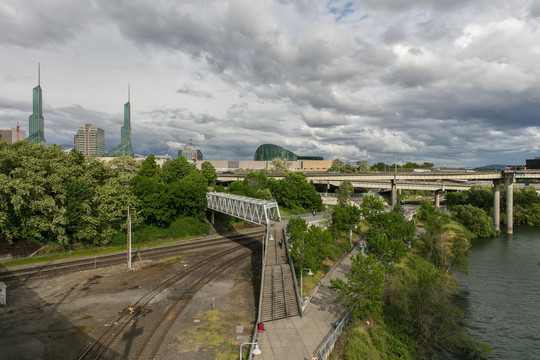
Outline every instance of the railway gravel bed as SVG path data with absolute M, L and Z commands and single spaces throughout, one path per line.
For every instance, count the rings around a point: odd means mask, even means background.
M 121 314 L 164 280 L 192 265 L 201 263 L 210 256 L 230 247 L 230 242 L 173 256 L 166 261 L 148 260 L 136 261 L 130 271 L 125 264 L 104 268 L 73 272 L 52 277 L 12 280 L 7 286 L 7 305 L 0 307 L 0 320 L 4 334 L 0 339 L 0 359 L 77 359 L 93 341 L 109 327 L 116 326 L 111 320 L 117 319 Z M 220 344 L 207 344 L 198 340 L 190 330 L 195 324 L 203 326 L 205 320 L 195 319 L 212 308 L 224 314 L 234 314 L 233 320 L 223 326 L 228 341 L 234 345 L 251 334 L 256 316 L 253 274 L 260 270 L 260 253 L 255 253 L 220 271 L 197 291 L 188 295 L 182 287 L 173 286 L 155 297 L 138 315 L 139 320 L 132 322 L 120 339 L 123 345 L 101 358 L 116 359 L 128 358 L 140 348 L 138 336 L 146 330 L 141 329 L 145 320 L 157 315 L 165 302 L 181 292 L 191 300 L 184 310 L 178 313 L 178 321 L 171 324 L 167 335 L 163 339 L 159 352 L 155 353 L 157 359 L 214 359 L 221 350 Z

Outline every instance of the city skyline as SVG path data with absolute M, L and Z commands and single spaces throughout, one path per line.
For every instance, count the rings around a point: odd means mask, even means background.
M 422 0 L 398 2 L 392 0 L 355 2 L 329 1 L 252 1 L 158 2 L 143 1 L 127 6 L 120 1 L 112 3 L 95 0 L 79 4 L 63 1 L 45 5 L 38 1 L 18 2 L 8 0 L 0 10 L 2 33 L 0 43 L 4 60 L 0 70 L 0 127 L 14 127 L 18 120 L 23 129 L 32 110 L 31 88 L 35 86 L 35 64 L 42 65 L 43 111 L 47 143 L 70 147 L 78 124 L 90 123 L 107 130 L 107 151 L 120 142 L 123 116 L 118 104 L 124 101 L 125 85 L 132 83 L 131 136 L 134 152 L 141 155 L 175 153 L 191 138 L 209 159 L 251 159 L 259 144 L 277 144 L 296 153 L 342 159 L 346 162 L 431 162 L 439 166 L 480 166 L 490 164 L 521 164 L 540 155 L 540 54 L 537 43 L 537 28 L 540 23 L 540 3 L 528 1 L 427 2 Z

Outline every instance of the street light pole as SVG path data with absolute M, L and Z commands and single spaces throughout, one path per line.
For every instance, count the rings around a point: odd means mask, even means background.
M 252 351 L 251 353 L 254 355 L 258 355 L 262 353 L 258 346 L 258 344 L 257 342 L 251 343 L 253 342 L 245 342 L 247 343 L 242 343 L 240 346 L 240 360 L 242 360 L 242 346 L 247 344 L 254 345 L 255 345 L 255 347 Z

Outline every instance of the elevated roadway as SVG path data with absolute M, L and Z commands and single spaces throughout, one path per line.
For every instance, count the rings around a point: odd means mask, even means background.
M 458 191 L 467 190 L 479 182 L 491 182 L 494 190 L 494 222 L 496 230 L 500 230 L 500 186 L 503 182 L 506 186 L 507 233 L 513 234 L 513 189 L 516 179 L 540 180 L 540 170 L 524 170 L 510 171 L 441 171 L 419 172 L 386 172 L 343 174 L 319 173 L 306 173 L 307 180 L 315 184 L 326 185 L 327 193 L 331 185 L 338 186 L 344 181 L 349 180 L 356 188 L 381 189 L 390 190 L 392 207 L 397 201 L 397 193 L 398 189 L 434 191 L 435 196 L 435 203 L 438 207 L 440 194 L 446 191 Z M 245 174 L 223 174 L 218 174 L 217 180 L 221 182 L 232 182 L 244 179 Z M 280 179 L 284 178 L 285 174 L 268 174 L 269 178 Z

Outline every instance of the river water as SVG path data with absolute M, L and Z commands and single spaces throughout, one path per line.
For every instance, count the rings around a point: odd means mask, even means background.
M 540 228 L 522 227 L 514 227 L 514 235 L 501 234 L 500 238 L 473 240 L 472 245 L 472 253 L 470 257 L 469 276 L 456 274 L 462 290 L 466 327 L 471 335 L 491 345 L 493 349 L 487 359 L 512 359 L 519 360 L 540 359 Z

